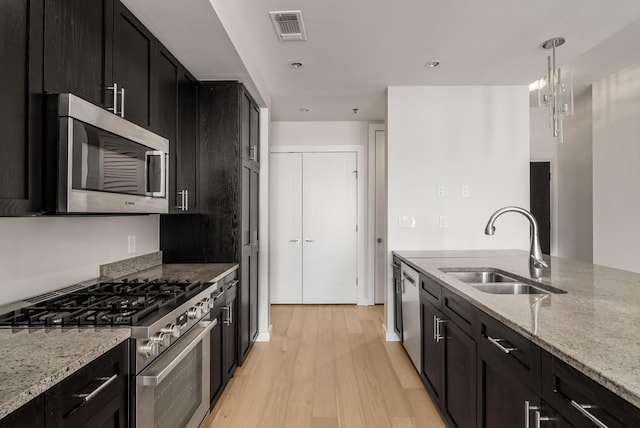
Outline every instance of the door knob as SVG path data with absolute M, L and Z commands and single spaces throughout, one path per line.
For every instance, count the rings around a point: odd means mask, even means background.
M 313 240 L 309 239 L 305 239 L 305 242 L 316 242 Z
M 379 243 L 382 243 L 383 241 L 384 240 L 380 237 L 378 237 L 376 241 Z
M 302 241 L 299 239 L 292 239 L 290 240 L 288 241 L 290 242 L 295 243 L 299 243 Z

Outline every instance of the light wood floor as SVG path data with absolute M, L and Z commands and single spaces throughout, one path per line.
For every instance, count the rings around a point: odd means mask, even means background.
M 383 335 L 383 306 L 319 305 L 273 305 L 272 310 L 273 333 L 271 342 L 255 344 L 243 367 L 238 369 L 216 406 L 203 422 L 201 427 L 262 428 L 311 428 L 444 427 L 443 423 L 426 392 L 416 371 L 399 342 L 385 342 Z

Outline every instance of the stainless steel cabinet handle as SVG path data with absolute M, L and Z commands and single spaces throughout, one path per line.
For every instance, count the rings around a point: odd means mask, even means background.
M 112 112 L 117 115 L 118 113 L 117 109 L 118 91 L 118 87 L 116 82 L 114 82 L 112 86 L 108 87 L 107 86 L 107 90 L 113 91 L 113 95 L 112 102 L 113 107 L 111 107 L 107 108 L 107 110 Z
M 121 98 L 121 106 L 120 115 L 123 119 L 125 116 L 125 88 L 121 88 L 120 92 Z
M 232 324 L 233 322 L 233 306 L 231 303 L 229 306 L 229 324 Z
M 392 267 L 395 268 L 401 268 L 401 266 L 395 263 L 392 263 Z
M 504 339 L 495 339 L 487 335 L 487 339 L 493 344 L 497 347 L 503 352 L 507 354 L 509 354 L 514 351 L 518 351 L 518 348 L 512 347 L 507 347 L 503 346 L 500 342 L 504 342 Z
M 545 417 L 541 416 L 541 412 L 539 411 L 535 411 L 534 419 L 535 421 L 535 427 L 533 428 L 541 428 L 541 422 L 544 421 L 553 421 L 557 419 L 555 418 L 549 417 Z
M 436 342 L 437 340 L 437 323 L 438 317 L 435 315 L 433 315 L 433 338 Z
M 405 278 L 402 278 L 400 282 L 401 288 L 401 293 L 404 294 L 405 292 Z
M 597 406 L 585 404 L 582 405 L 573 400 L 569 401 L 573 407 L 577 409 L 580 413 L 592 422 L 597 426 L 601 428 L 608 428 L 608 426 L 602 422 L 586 409 L 590 409 L 597 408 Z
M 289 242 L 295 243 L 299 243 L 302 241 L 299 239 L 291 239 L 293 240 L 289 240 Z
M 531 410 L 541 410 L 541 408 L 537 406 L 531 406 L 529 401 L 524 401 L 525 407 L 525 422 L 524 427 L 526 428 L 530 428 L 530 414 Z M 536 418 L 536 426 L 539 426 L 539 422 Z M 540 412 L 535 412 L 538 413 Z
M 311 243 L 309 242 L 316 242 L 314 240 L 310 239 L 305 239 L 305 242 Z
M 443 320 L 438 317 L 436 317 L 436 342 L 440 342 L 440 341 L 445 339 L 446 337 L 441 334 L 440 327 L 441 324 L 446 324 L 447 320 Z
M 188 190 L 181 190 L 177 192 L 177 193 L 180 198 L 180 204 L 176 206 L 176 208 L 183 211 L 187 211 L 188 209 Z
M 83 399 L 83 404 L 86 403 L 94 398 L 103 390 L 109 385 L 117 380 L 119 374 L 115 374 L 110 377 L 101 377 L 97 380 L 105 381 L 99 385 L 96 389 L 89 393 L 85 394 L 75 394 L 72 396 Z
M 251 147 L 250 145 L 250 159 L 254 161 L 257 161 L 257 154 L 256 145 L 252 145 Z
M 224 321 L 223 319 L 223 324 L 228 325 L 232 324 L 231 323 L 231 304 L 227 304 L 229 305 L 224 306 L 224 310 L 225 308 L 227 312 L 227 317 Z

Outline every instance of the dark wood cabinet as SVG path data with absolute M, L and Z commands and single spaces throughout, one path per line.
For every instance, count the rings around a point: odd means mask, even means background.
M 476 423 L 476 342 L 472 335 L 476 320 L 475 312 L 469 304 L 453 294 L 441 289 L 440 285 L 435 280 L 420 274 L 421 290 L 421 323 L 422 327 L 421 350 L 421 376 L 424 384 L 449 422 L 455 427 L 474 427 Z
M 238 316 L 237 281 L 235 280 L 228 285 L 226 290 L 225 305 L 222 311 L 222 321 L 223 325 L 222 332 L 223 350 L 222 359 L 222 363 L 224 370 L 225 382 L 233 376 L 237 366 L 238 338 Z
M 72 93 L 105 108 L 113 108 L 113 97 L 107 89 L 112 83 L 113 22 L 114 0 L 44 0 L 44 91 L 48 93 Z
M 198 179 L 199 168 L 198 158 L 198 82 L 186 69 L 180 69 L 178 81 L 178 128 L 177 141 L 174 153 L 175 164 L 173 168 L 174 174 L 170 184 L 172 190 L 169 201 L 171 211 L 182 213 L 197 213 L 199 208 Z
M 542 398 L 563 418 L 570 423 L 578 427 L 602 426 L 595 423 L 596 420 L 607 427 L 640 427 L 640 409 L 631 404 L 608 389 L 594 381 L 562 361 L 544 351 L 542 358 Z
M 252 135 L 259 135 L 259 130 L 253 128 L 259 124 L 259 118 L 251 119 L 251 111 L 260 112 L 240 82 L 201 82 L 198 87 L 198 110 L 199 118 L 198 141 L 198 215 L 161 216 L 161 247 L 165 263 L 193 262 L 197 263 L 234 262 L 240 264 L 240 272 L 238 294 L 238 313 L 234 316 L 238 330 L 238 364 L 241 365 L 256 339 L 258 332 L 259 182 L 258 162 L 243 158 L 242 152 Z
M 442 404 L 443 374 L 444 368 L 443 351 L 436 334 L 436 327 L 437 320 L 443 318 L 442 313 L 423 296 L 421 296 L 421 317 L 422 331 L 421 354 L 421 376 L 425 386 L 440 407 Z
M 128 120 L 150 130 L 152 119 L 152 102 L 156 103 L 153 96 L 156 65 L 155 47 L 156 39 L 121 2 L 116 1 L 114 8 L 113 41 L 113 80 L 118 86 L 119 91 L 125 91 L 119 98 L 120 104 L 117 110 L 124 111 L 123 116 Z
M 0 216 L 30 215 L 41 211 L 42 179 L 42 121 L 43 117 L 42 76 L 43 46 L 43 0 L 3 0 L 0 4 L 0 55 L 2 62 L 0 69 L 0 127 L 0 145 L 2 152 L 0 159 Z
M 223 365 L 223 356 L 224 352 L 223 343 L 223 331 L 224 327 L 223 320 L 223 309 L 226 305 L 225 294 L 224 290 L 220 290 L 217 297 L 214 300 L 214 306 L 211 315 L 211 320 L 217 320 L 218 327 L 211 330 L 210 343 L 211 348 L 210 387 L 210 407 L 213 407 L 223 392 L 225 385 L 225 369 Z
M 45 393 L 45 403 L 46 427 L 103 427 L 124 428 L 128 426 L 128 390 L 129 386 L 128 355 L 128 341 L 119 345 L 58 384 Z
M 1 420 L 0 421 L 0 428 L 44 428 L 45 426 L 44 394 L 43 394 L 30 401 Z

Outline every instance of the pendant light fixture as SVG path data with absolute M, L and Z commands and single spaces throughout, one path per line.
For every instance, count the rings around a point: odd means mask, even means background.
M 538 98 L 539 106 L 547 106 L 549 109 L 549 125 L 552 130 L 553 135 L 559 143 L 564 143 L 563 126 L 563 117 L 573 115 L 573 92 L 571 71 L 563 70 L 556 66 L 556 48 L 564 44 L 566 39 L 560 37 L 556 37 L 546 41 L 541 45 L 545 49 L 551 49 L 552 53 L 547 58 L 547 75 L 542 79 L 537 82 Z

